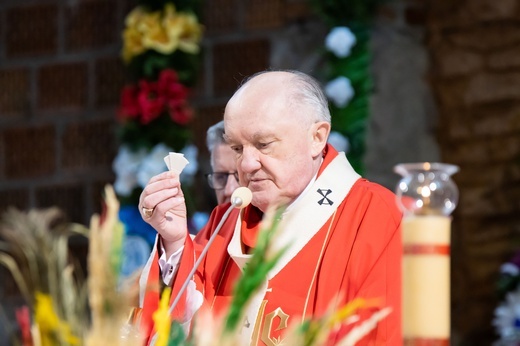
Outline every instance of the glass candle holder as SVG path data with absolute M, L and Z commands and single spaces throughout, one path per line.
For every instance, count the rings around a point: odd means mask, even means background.
M 399 164 L 394 167 L 394 171 L 402 176 L 396 187 L 397 203 L 405 215 L 450 215 L 456 207 L 458 202 L 459 192 L 457 187 L 451 178 L 452 175 L 459 171 L 459 167 L 451 164 L 422 162 L 424 163 L 409 163 Z

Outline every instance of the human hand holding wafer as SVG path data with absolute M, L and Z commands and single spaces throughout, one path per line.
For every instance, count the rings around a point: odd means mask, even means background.
M 139 204 L 139 209 L 144 220 L 152 226 L 161 236 L 166 252 L 167 256 L 179 249 L 184 243 L 185 238 L 187 234 L 187 212 L 183 193 L 181 188 L 180 179 L 180 175 L 185 166 L 189 163 L 183 154 L 171 152 L 164 159 L 168 168 L 168 172 L 164 172 L 152 177 L 140 195 Z

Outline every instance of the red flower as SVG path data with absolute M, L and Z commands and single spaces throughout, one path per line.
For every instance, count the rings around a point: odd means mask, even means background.
M 173 121 L 181 125 L 185 125 L 190 122 L 193 116 L 193 110 L 189 107 L 185 101 L 175 100 L 169 100 L 168 105 L 169 115 Z
M 137 118 L 141 112 L 139 105 L 137 101 L 138 89 L 135 85 L 129 85 L 124 87 L 121 93 L 121 101 L 120 99 L 121 104 L 120 108 L 118 112 L 118 116 L 120 120 L 124 120 L 126 118 Z
M 140 123 L 144 125 L 148 124 L 160 116 L 163 112 L 167 111 L 174 122 L 180 125 L 185 125 L 192 119 L 193 113 L 192 109 L 188 106 L 187 101 L 189 89 L 182 84 L 178 78 L 177 72 L 171 69 L 166 69 L 161 72 L 157 81 L 153 82 L 142 79 L 139 82 L 138 86 L 127 86 L 122 90 L 121 97 L 121 106 L 119 112 L 119 118 L 123 120 L 127 118 L 134 119 L 138 119 Z
M 193 112 L 187 105 L 186 101 L 188 96 L 189 91 L 178 79 L 178 75 L 174 70 L 166 69 L 161 72 L 158 82 L 159 86 L 159 92 L 164 95 L 167 100 L 168 110 L 170 116 L 173 121 L 181 125 L 187 124 L 192 118 Z
M 140 120 L 141 124 L 145 125 L 149 123 L 155 119 L 160 116 L 164 109 L 165 105 L 165 96 L 159 93 L 158 83 L 154 82 L 149 82 L 145 80 L 141 80 L 139 84 L 140 90 L 138 96 L 138 100 L 139 106 L 141 110 L 141 116 Z

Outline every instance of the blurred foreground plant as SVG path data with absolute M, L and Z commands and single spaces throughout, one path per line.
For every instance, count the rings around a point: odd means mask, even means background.
M 123 227 L 117 217 L 119 208 L 119 204 L 112 188 L 108 185 L 105 190 L 106 209 L 103 217 L 96 215 L 91 218 L 90 230 L 82 225 L 69 223 L 59 209 L 32 210 L 26 213 L 11 208 L 1 217 L 0 226 L 0 263 L 8 269 L 20 291 L 26 305 L 17 310 L 18 321 L 21 337 L 20 344 L 49 346 L 56 345 L 132 345 L 119 337 L 131 309 L 128 305 L 132 295 L 133 285 L 120 285 L 121 249 Z M 70 253 L 70 237 L 78 236 L 89 239 L 88 266 L 88 279 L 78 260 Z
M 104 214 L 91 216 L 90 229 L 80 225 L 69 223 L 58 209 L 36 210 L 25 213 L 12 209 L 5 213 L 0 221 L 0 263 L 7 267 L 20 290 L 26 304 L 16 311 L 20 331 L 19 344 L 26 346 L 59 346 L 143 345 L 144 341 L 138 330 L 129 318 L 130 313 L 137 303 L 138 287 L 136 277 L 127 282 L 121 282 L 122 245 L 124 234 L 123 226 L 118 217 L 119 203 L 111 186 L 106 186 L 105 192 Z M 243 275 L 236 284 L 231 305 L 226 315 L 214 316 L 207 310 L 202 309 L 196 314 L 192 323 L 192 332 L 186 336 L 181 323 L 171 320 L 169 309 L 171 296 L 169 287 L 163 291 L 160 305 L 154 316 L 156 335 L 153 345 L 160 346 L 240 345 L 238 329 L 247 305 L 251 299 L 284 252 L 285 248 L 275 251 L 272 247 L 283 209 L 266 213 L 256 247 Z M 284 339 L 284 345 L 322 345 L 341 327 L 353 320 L 358 309 L 378 306 L 377 302 L 357 299 L 342 307 L 332 306 L 326 315 L 319 318 L 308 318 L 290 328 Z M 339 345 L 354 345 L 391 312 L 389 308 L 377 309 L 368 320 L 356 326 L 340 340 Z M 88 278 L 77 261 L 71 254 L 69 240 L 74 235 L 88 238 Z

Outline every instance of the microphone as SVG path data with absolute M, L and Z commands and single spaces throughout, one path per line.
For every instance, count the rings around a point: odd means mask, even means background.
M 220 231 L 224 222 L 226 221 L 233 208 L 243 209 L 248 206 L 251 202 L 252 198 L 252 194 L 251 190 L 246 187 L 238 187 L 233 193 L 231 197 L 231 204 L 224 214 L 212 235 L 203 249 L 193 268 L 184 282 L 179 291 L 175 299 L 169 309 L 170 316 L 178 303 L 183 293 L 186 289 L 190 281 L 209 249 L 209 248 Z
M 241 209 L 245 208 L 247 206 L 251 203 L 252 198 L 252 194 L 251 190 L 246 187 L 238 187 L 233 193 L 231 197 L 231 204 L 235 207 Z

